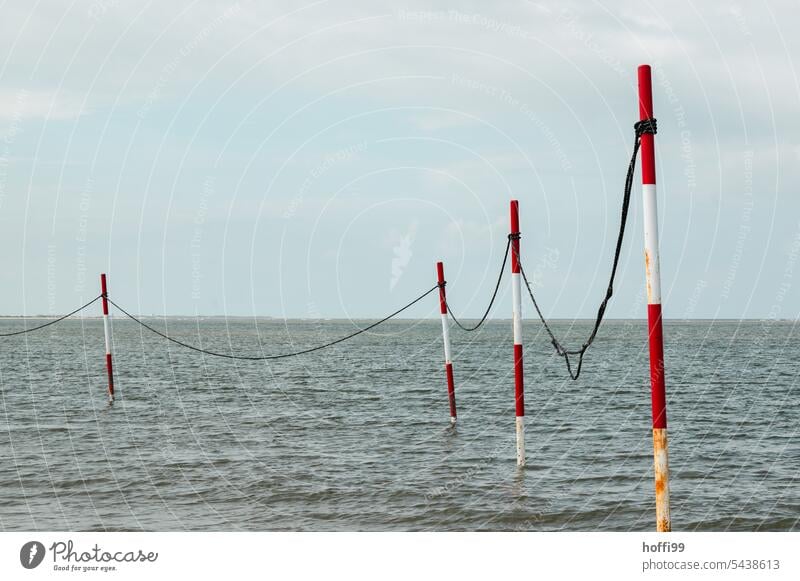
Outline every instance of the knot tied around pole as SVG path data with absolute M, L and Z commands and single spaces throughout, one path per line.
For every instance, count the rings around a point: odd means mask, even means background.
M 649 134 L 653 135 L 657 134 L 657 122 L 656 118 L 652 118 L 645 119 L 638 121 L 634 124 L 634 128 L 637 136 L 640 136 L 644 134 Z

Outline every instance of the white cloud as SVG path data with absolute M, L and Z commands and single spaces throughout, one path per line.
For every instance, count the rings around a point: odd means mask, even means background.
M 10 121 L 30 119 L 61 120 L 76 118 L 89 112 L 82 104 L 83 98 L 77 95 L 70 95 L 58 94 L 46 91 L 28 91 L 24 89 L 0 89 L 0 121 Z
M 333 230 L 363 208 L 364 201 L 388 198 L 400 191 L 431 199 L 459 200 L 444 239 L 503 237 L 505 209 L 497 200 L 513 192 L 527 196 L 526 209 L 543 200 L 542 219 L 565 245 L 571 242 L 578 218 L 590 224 L 582 236 L 609 236 L 603 224 L 614 215 L 636 113 L 636 64 L 653 63 L 659 134 L 659 179 L 674 195 L 664 196 L 666 229 L 707 241 L 709 229 L 724 231 L 741 219 L 733 194 L 742 190 L 742 151 L 755 149 L 754 169 L 760 224 L 772 228 L 773 197 L 781 206 L 776 219 L 797 215 L 797 133 L 798 83 L 794 60 L 799 45 L 791 33 L 795 3 L 770 0 L 762 7 L 726 2 L 651 4 L 622 0 L 597 4 L 573 0 L 506 3 L 425 0 L 220 2 L 183 0 L 156 4 L 91 1 L 43 6 L 17 0 L 4 7 L 0 41 L 0 133 L 26 119 L 57 120 L 78 118 L 92 108 L 108 116 L 108 131 L 100 135 L 98 124 L 82 123 L 70 140 L 42 139 L 53 159 L 84 160 L 98 148 L 103 154 L 99 189 L 119 188 L 119 205 L 140 213 L 139 177 L 152 173 L 148 191 L 174 193 L 177 208 L 192 217 L 193 192 L 178 177 L 206 170 L 222 148 L 220 172 L 232 182 L 232 219 L 250 225 L 256 216 L 282 216 L 326 151 L 368 139 L 371 150 L 317 182 L 304 199 L 296 218 L 312 220 L 320 212 L 335 216 Z M 11 163 L 34 153 L 35 133 L 22 133 L 5 158 Z M 51 210 L 55 189 L 40 172 L 33 174 L 43 210 Z M 80 191 L 85 178 L 77 172 L 62 172 L 60 191 Z M 431 168 L 398 180 L 382 170 L 395 164 Z M 0 184 L 9 192 L 25 174 L 0 170 Z M 176 171 L 163 151 L 184 152 L 187 162 Z M 347 190 L 333 200 L 334 191 L 351 179 L 365 194 Z M 711 263 L 728 260 L 723 241 L 714 248 Z M 682 220 L 687 200 L 697 201 L 692 222 Z M 576 264 L 593 269 L 595 258 L 575 256 Z M 773 239 L 794 235 L 778 223 Z M 690 188 L 687 168 L 696 171 L 697 185 Z M 664 243 L 666 269 L 673 245 Z M 690 159 L 684 159 L 684 141 L 692 147 Z M 76 203 L 64 195 L 59 209 Z M 281 180 L 266 190 L 277 170 Z M 281 162 L 299 152 L 286 169 Z M 142 217 L 155 206 L 149 198 Z M 362 183 L 360 175 L 379 176 Z M 486 221 L 478 209 L 488 207 Z M 137 115 L 152 106 L 152 115 Z
M 469 126 L 479 124 L 478 120 L 464 114 L 452 113 L 438 113 L 434 114 L 416 115 L 412 117 L 412 123 L 419 129 L 432 132 L 438 130 Z

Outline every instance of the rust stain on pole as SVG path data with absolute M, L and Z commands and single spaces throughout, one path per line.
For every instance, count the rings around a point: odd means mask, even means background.
M 646 248 L 645 253 L 646 281 L 646 289 L 647 293 L 648 303 L 652 302 L 652 297 L 651 274 L 651 260 L 649 251 Z
M 657 529 L 658 532 L 670 532 L 671 528 L 669 488 L 668 446 L 667 429 L 653 429 L 654 466 L 655 478 L 656 511 Z

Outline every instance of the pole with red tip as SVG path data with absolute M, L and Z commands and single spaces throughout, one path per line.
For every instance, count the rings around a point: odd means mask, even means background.
M 648 301 L 648 317 L 652 414 L 657 532 L 669 532 L 671 528 L 669 492 L 669 474 L 666 403 L 660 277 L 654 144 L 654 135 L 646 133 L 641 136 L 641 157 L 643 196 L 646 282 Z M 653 119 L 651 66 L 642 64 L 638 69 L 638 80 L 640 120 Z
M 524 397 L 523 364 L 521 293 L 521 279 L 519 259 L 520 253 L 518 200 L 512 200 L 510 204 L 511 252 L 511 267 L 513 314 L 514 364 L 515 386 L 516 444 L 517 466 L 525 466 L 524 417 Z
M 448 397 L 450 410 L 450 418 L 451 424 L 455 425 L 457 420 L 453 370 L 451 355 L 451 351 L 447 313 L 447 308 L 445 282 L 443 266 L 443 262 L 437 262 L 437 273 L 439 288 L 439 296 L 443 338 Z
M 103 317 L 106 357 L 106 361 L 108 380 L 108 395 L 109 403 L 113 403 L 114 399 L 114 383 L 112 359 L 111 336 L 109 323 L 108 296 L 106 274 L 102 272 L 101 277 L 101 286 Z

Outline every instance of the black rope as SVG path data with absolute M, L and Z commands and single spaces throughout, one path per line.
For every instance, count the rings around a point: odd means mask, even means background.
M 36 331 L 55 324 L 62 321 L 67 318 L 78 313 L 91 305 L 101 298 L 102 294 L 96 297 L 89 302 L 71 312 L 56 319 L 35 327 L 14 332 L 0 334 L 0 337 L 7 337 L 19 335 Z
M 629 164 L 625 184 L 622 204 L 619 230 L 612 267 L 606 294 L 598 309 L 593 329 L 591 333 L 580 349 L 574 350 L 567 350 L 556 337 L 543 315 L 535 298 L 518 255 L 517 257 L 521 273 L 531 299 L 538 315 L 546 330 L 557 353 L 564 358 L 569 375 L 573 380 L 577 380 L 581 372 L 584 355 L 595 339 L 604 316 L 607 305 L 613 294 L 613 287 L 622 247 L 629 208 L 637 155 L 640 148 L 642 134 L 657 134 L 657 123 L 655 117 L 639 121 L 634 124 L 635 140 L 632 154 Z M 573 373 L 570 356 L 578 356 L 578 363 L 575 371 Z M 513 234 L 508 237 L 510 241 Z
M 446 308 L 451 317 L 458 327 L 467 332 L 471 332 L 477 330 L 486 320 L 497 296 L 507 261 L 511 240 L 509 239 L 504 253 L 504 257 L 493 295 L 484 314 L 478 323 L 472 327 L 466 327 L 457 319 L 450 308 L 449 301 L 446 301 Z
M 233 355 L 206 350 L 196 346 L 182 342 L 159 331 L 128 312 L 109 298 L 109 302 L 125 315 L 138 324 L 163 338 L 181 346 L 211 356 L 241 360 L 270 360 L 286 358 L 311 353 L 341 343 L 378 326 L 409 308 L 440 287 L 438 284 L 403 307 L 384 318 L 351 334 L 325 344 L 295 352 L 263 356 L 255 356 Z

